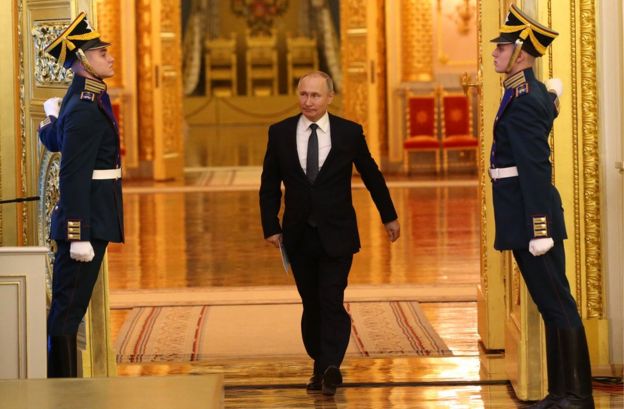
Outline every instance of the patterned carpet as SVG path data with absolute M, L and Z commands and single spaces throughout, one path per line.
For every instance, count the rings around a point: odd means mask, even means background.
M 271 286 L 213 287 L 170 288 L 146 289 L 117 289 L 111 290 L 109 300 L 111 309 L 130 309 L 138 307 L 167 306 L 220 305 L 265 304 L 294 304 L 300 302 L 300 297 L 294 285 L 273 285 Z M 477 289 L 475 284 L 350 284 L 345 291 L 345 302 L 394 301 L 444 302 L 474 302 L 477 298 Z
M 133 308 L 120 331 L 116 344 L 117 362 L 201 361 L 216 358 L 250 358 L 306 355 L 299 333 L 301 305 L 297 303 L 275 304 L 211 305 L 143 307 Z M 375 302 L 349 302 L 345 304 L 352 318 L 352 332 L 347 355 L 370 357 L 409 356 L 438 356 L 451 355 L 449 348 L 434 330 L 415 301 L 379 301 Z

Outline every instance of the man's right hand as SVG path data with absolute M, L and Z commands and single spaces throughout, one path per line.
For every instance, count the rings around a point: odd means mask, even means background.
M 267 237 L 265 240 L 273 245 L 278 248 L 280 247 L 280 243 L 282 242 L 282 234 L 280 233 Z
M 92 246 L 89 241 L 72 241 L 70 245 L 70 257 L 76 261 L 85 262 L 90 262 L 94 257 L 94 251 Z
M 60 104 L 61 106 L 62 99 L 58 97 L 53 97 L 45 101 L 43 105 L 46 116 L 51 116 L 58 117 L 60 110 Z

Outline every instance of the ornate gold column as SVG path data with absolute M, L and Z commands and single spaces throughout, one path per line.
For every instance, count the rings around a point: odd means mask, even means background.
M 369 123 L 368 118 L 368 70 L 367 47 L 367 6 L 364 0 L 347 0 L 340 3 L 341 30 L 341 49 L 343 76 L 343 116 L 358 122 L 364 127 L 364 131 L 367 132 Z
M 341 92 L 343 96 L 343 116 L 362 124 L 368 141 L 369 148 L 374 158 L 380 162 L 382 155 L 382 151 L 387 152 L 387 138 L 386 133 L 387 123 L 385 95 L 386 90 L 385 75 L 386 56 L 385 51 L 385 0 L 377 0 L 373 2 L 369 2 L 362 0 L 349 0 L 341 2 L 340 10 L 341 24 L 341 49 L 343 82 Z
M 182 176 L 184 160 L 184 133 L 182 106 L 181 51 L 182 47 L 181 34 L 181 6 L 178 0 L 141 0 L 136 2 L 137 54 L 138 77 L 142 79 L 137 83 L 138 97 L 138 121 L 140 132 L 138 159 L 148 164 L 154 179 L 163 180 Z
M 433 80 L 433 48 L 432 0 L 401 0 L 401 14 L 402 42 L 401 47 L 403 59 L 402 64 L 402 76 L 403 82 L 427 82 Z

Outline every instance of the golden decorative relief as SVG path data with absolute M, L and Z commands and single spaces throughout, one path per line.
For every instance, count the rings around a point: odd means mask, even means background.
M 363 125 L 364 132 L 368 132 L 368 87 L 366 19 L 366 5 L 360 0 L 349 0 L 341 3 L 341 51 L 343 71 L 343 93 L 344 97 L 343 115 Z
M 506 256 L 511 260 L 512 266 L 511 296 L 512 308 L 519 308 L 521 301 L 521 273 L 518 266 L 513 258 L 511 251 L 507 251 Z
M 139 156 L 140 160 L 152 161 L 154 156 L 154 107 L 154 97 L 153 93 L 154 75 L 154 68 L 152 60 L 152 39 L 151 35 L 152 25 L 152 19 L 151 4 L 150 0 L 141 0 L 136 3 L 137 27 L 137 64 L 138 76 L 141 80 L 137 82 L 138 104 L 140 108 L 138 111 L 140 135 L 139 146 Z
M 47 247 L 49 250 L 46 269 L 46 290 L 48 301 L 50 303 L 51 297 L 53 266 L 56 248 L 55 242 L 50 239 L 50 228 L 51 216 L 60 197 L 59 183 L 60 163 L 61 155 L 57 152 L 53 153 L 46 150 L 43 154 L 41 161 L 39 177 L 39 195 L 41 198 L 39 202 L 38 220 L 39 226 L 39 245 Z
M 431 81 L 433 78 L 433 38 L 432 5 L 430 0 L 401 0 L 402 55 L 403 57 L 402 70 L 403 82 L 424 81 Z
M 180 24 L 181 18 L 180 13 L 181 13 L 179 1 L 175 0 L 164 0 L 162 3 L 161 16 L 161 30 L 168 35 L 165 36 L 161 35 L 162 43 L 162 49 L 167 51 L 166 62 L 174 62 L 174 64 L 164 64 L 162 68 L 163 114 L 163 132 L 164 152 L 167 154 L 180 152 L 181 148 L 180 143 L 181 143 L 182 123 L 182 76 L 180 64 L 182 60 L 181 47 L 181 28 Z
M 594 0 L 581 0 L 580 4 L 581 74 L 583 150 L 584 226 L 586 285 L 587 297 L 586 306 L 587 318 L 603 318 L 601 245 L 600 216 L 600 175 L 598 117 L 597 107 L 598 103 L 597 93 L 595 5 Z
M 180 151 L 179 143 L 182 139 L 178 137 L 182 131 L 181 125 L 182 123 L 182 113 L 180 109 L 182 103 L 181 96 L 181 78 L 179 72 L 169 71 L 163 72 L 163 101 L 164 105 L 163 110 L 163 133 L 165 153 L 176 153 Z
M 121 30 L 122 25 L 121 12 L 121 4 L 120 0 L 108 0 L 105 2 L 97 2 L 97 30 L 105 41 L 110 42 L 109 52 L 115 60 L 115 67 L 116 75 L 106 80 L 108 86 L 112 88 L 119 88 L 123 87 L 123 72 L 122 74 L 123 63 L 122 59 L 123 53 L 123 42 Z
M 345 1 L 341 1 L 340 15 L 345 17 L 341 22 L 345 24 L 344 29 L 350 29 L 355 27 L 357 28 L 366 27 L 366 5 L 360 0 L 349 0 Z
M 573 175 L 574 229 L 575 233 L 574 238 L 574 261 L 575 269 L 576 297 L 577 305 L 580 307 L 582 303 L 581 256 L 581 244 L 580 199 L 581 195 L 579 171 L 579 152 L 578 143 L 579 139 L 578 118 L 578 91 L 576 86 L 571 86 L 572 102 L 572 107 L 571 111 L 572 117 Z M 571 84 L 577 84 L 577 65 L 576 2 L 575 0 L 571 0 L 570 4 L 571 56 Z
M 377 61 L 376 80 L 379 102 L 379 109 L 378 118 L 379 120 L 378 135 L 380 146 L 380 152 L 382 156 L 387 156 L 389 149 L 387 127 L 388 129 L 387 109 L 386 105 L 387 97 L 386 64 L 387 60 L 386 51 L 385 0 L 377 0 L 377 34 Z
M 486 176 L 486 169 L 490 167 L 486 164 L 486 153 L 488 148 L 484 137 L 478 137 L 480 148 L 478 153 L 479 169 L 479 181 L 481 229 L 481 255 L 480 259 L 481 285 L 483 294 L 487 296 L 488 292 L 488 253 L 487 218 L 488 210 L 486 198 L 486 183 L 490 182 Z M 482 29 L 477 29 L 478 59 L 478 71 L 477 78 L 483 78 L 480 71 L 483 64 Z M 483 97 L 476 98 L 478 102 L 479 122 L 478 120 L 479 128 L 478 135 L 485 135 Z M 482 2 L 478 0 L 477 19 L 477 24 L 479 28 L 483 19 L 483 15 Z
M 162 0 L 161 7 L 161 31 L 166 32 L 175 33 L 179 35 L 181 31 L 180 22 L 181 22 L 180 15 L 180 1 Z
M 23 8 L 23 2 L 19 0 L 18 5 L 17 21 L 21 24 L 17 24 L 18 64 L 19 102 L 20 109 L 19 116 L 19 141 L 16 146 L 20 153 L 19 164 L 19 176 L 16 185 L 19 185 L 19 195 L 23 196 L 27 196 L 28 189 L 27 182 L 27 154 L 26 119 L 26 114 L 25 109 L 26 105 L 25 88 L 23 84 L 25 83 L 25 65 L 23 45 L 24 35 L 21 22 L 24 17 Z M 29 245 L 28 240 L 28 227 L 29 223 L 28 206 L 23 204 L 19 204 L 17 209 L 21 209 L 21 220 L 18 220 L 18 232 L 21 227 L 21 240 L 18 240 L 18 245 L 24 246 Z
M 73 72 L 58 65 L 53 57 L 44 51 L 47 46 L 63 32 L 69 23 L 69 19 L 60 21 L 41 21 L 35 22 L 31 32 L 34 49 L 34 77 L 36 86 L 65 86 L 72 82 Z

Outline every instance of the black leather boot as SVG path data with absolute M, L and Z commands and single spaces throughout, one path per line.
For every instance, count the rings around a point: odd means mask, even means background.
M 561 359 L 561 350 L 559 344 L 559 335 L 556 327 L 546 326 L 545 329 L 547 366 L 548 386 L 548 395 L 540 401 L 527 408 L 538 409 L 557 408 L 558 403 L 564 398 L 566 389 L 565 378 L 563 371 L 563 363 Z
M 592 393 L 592 385 L 591 368 L 585 332 L 583 325 L 577 328 L 567 329 L 558 329 L 560 345 L 562 350 L 562 358 L 564 366 L 564 372 L 566 380 L 566 396 L 564 400 L 558 404 L 557 408 L 568 409 L 595 409 Z
M 77 377 L 77 354 L 76 335 L 64 335 L 62 336 L 50 336 L 49 339 L 48 362 L 48 378 L 64 378 Z

